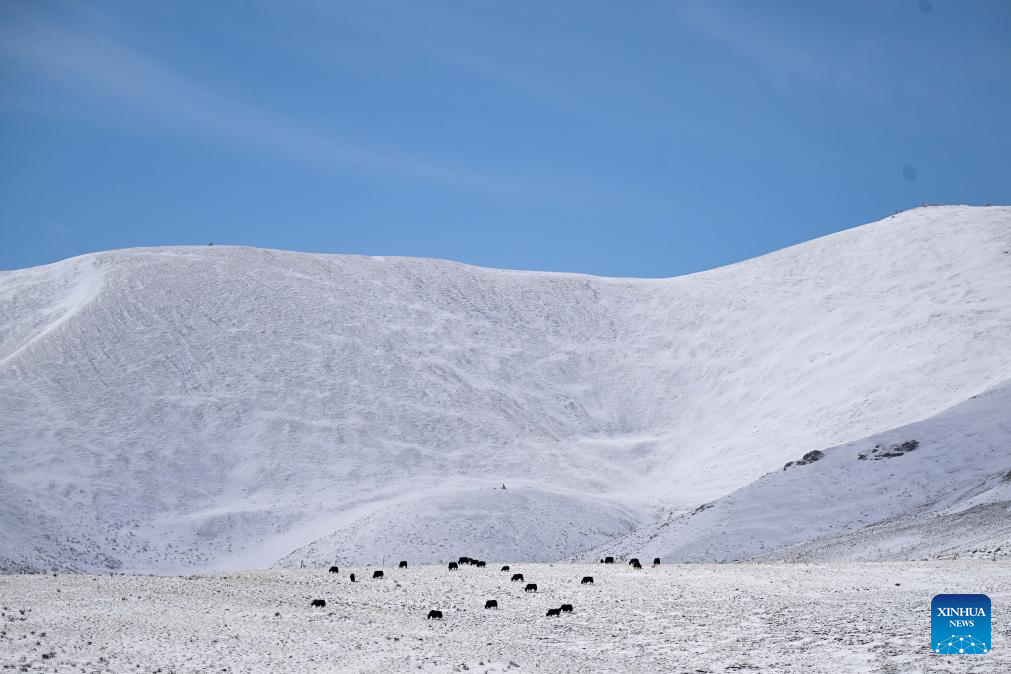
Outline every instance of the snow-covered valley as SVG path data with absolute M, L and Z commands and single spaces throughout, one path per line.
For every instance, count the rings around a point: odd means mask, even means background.
M 604 549 L 694 562 L 744 559 L 861 560 L 1006 555 L 1011 548 L 1008 517 L 1011 446 L 1011 208 L 931 207 L 911 211 L 731 266 L 682 277 L 652 280 L 493 270 L 436 260 L 322 255 L 233 247 L 132 249 L 88 255 L 0 277 L 0 570 L 175 573 L 390 560 L 445 561 L 466 550 L 484 558 L 535 561 L 596 558 Z M 958 533 L 930 538 L 940 521 Z M 816 450 L 820 459 L 783 468 Z M 914 451 L 890 451 L 913 440 Z

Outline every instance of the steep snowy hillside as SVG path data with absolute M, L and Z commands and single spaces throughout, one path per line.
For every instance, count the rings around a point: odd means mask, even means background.
M 638 280 L 492 270 L 433 260 L 315 255 L 231 247 L 135 249 L 84 256 L 48 266 L 0 275 L 0 567 L 150 570 L 244 567 L 332 559 L 364 562 L 397 555 L 435 561 L 466 553 L 541 561 L 575 554 L 650 523 L 661 509 L 689 509 L 728 494 L 809 451 L 855 441 L 927 418 L 1011 378 L 1011 209 L 1007 208 L 940 207 L 919 209 L 732 266 L 674 279 Z
M 674 562 L 768 559 L 795 561 L 868 561 L 966 557 L 1005 558 L 1011 556 L 1011 383 L 1006 383 L 926 420 L 810 455 L 807 461 L 785 465 L 736 492 L 684 514 L 607 543 L 583 555 L 590 560 L 604 555 L 655 557 Z

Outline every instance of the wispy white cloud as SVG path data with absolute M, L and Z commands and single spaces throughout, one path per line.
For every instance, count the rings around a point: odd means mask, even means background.
M 0 57 L 12 71 L 47 80 L 69 90 L 118 105 L 123 105 L 157 122 L 222 140 L 300 160 L 392 173 L 403 176 L 494 190 L 510 188 L 509 178 L 427 159 L 380 151 L 347 142 L 324 130 L 279 117 L 260 107 L 219 93 L 150 56 L 106 36 L 52 25 L 20 21 L 0 27 Z
M 524 56 L 531 58 L 530 47 L 514 43 L 504 44 L 488 26 L 456 8 L 451 13 L 436 4 L 409 3 L 396 5 L 395 10 L 374 0 L 363 3 L 342 3 L 338 5 L 317 0 L 291 0 L 315 19 L 337 26 L 349 26 L 359 31 L 375 35 L 409 49 L 423 59 L 431 59 L 478 75 L 541 103 L 556 105 L 572 103 L 570 94 L 564 86 L 524 67 L 518 67 L 510 62 L 510 54 L 522 61 Z
M 737 53 L 765 70 L 769 77 L 782 83 L 796 83 L 832 86 L 851 93 L 869 96 L 876 96 L 876 86 L 872 74 L 860 68 L 861 60 L 854 54 L 846 61 L 841 55 L 819 47 L 817 40 L 810 31 L 804 32 L 804 27 L 777 25 L 752 11 L 732 11 L 713 2 L 676 4 L 675 9 L 686 24 L 711 40 Z

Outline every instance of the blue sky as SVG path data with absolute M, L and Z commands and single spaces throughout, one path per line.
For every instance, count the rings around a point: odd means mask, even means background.
M 382 2 L 223 2 L 57 2 L 8 0 L 0 4 L 0 270 L 32 266 L 87 252 L 121 247 L 214 242 L 324 252 L 442 257 L 488 266 L 631 276 L 669 276 L 729 263 L 928 203 L 1011 203 L 1011 3 L 951 0 L 848 0 L 844 2 Z

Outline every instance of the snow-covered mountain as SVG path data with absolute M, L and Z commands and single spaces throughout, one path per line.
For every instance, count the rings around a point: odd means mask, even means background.
M 431 562 L 465 554 L 493 559 L 549 560 L 630 544 L 678 557 L 718 559 L 772 554 L 774 549 L 908 514 L 929 502 L 939 508 L 976 497 L 1011 467 L 1006 386 L 1011 380 L 1011 208 L 932 207 L 919 209 L 727 267 L 671 279 L 645 280 L 492 270 L 435 260 L 318 255 L 231 247 L 135 249 L 96 254 L 0 276 L 0 567 L 162 571 L 402 558 Z M 739 533 L 740 547 L 716 542 L 712 533 L 749 510 L 784 516 Z M 812 503 L 789 494 L 818 488 L 849 514 L 827 521 Z M 891 442 L 919 441 L 916 451 L 877 461 L 849 456 Z M 821 461 L 782 469 L 812 450 L 825 450 Z M 675 516 L 715 502 L 687 524 Z M 904 467 L 911 462 L 925 472 L 913 483 Z M 845 498 L 837 488 L 843 478 L 855 485 Z M 852 502 L 876 495 L 865 511 Z

